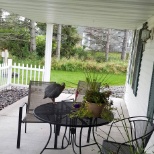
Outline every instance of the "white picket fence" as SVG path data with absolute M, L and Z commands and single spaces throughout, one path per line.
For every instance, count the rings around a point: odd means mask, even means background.
M 30 80 L 37 81 L 43 81 L 44 77 L 44 67 L 41 68 L 39 65 L 38 68 L 35 64 L 35 66 L 30 65 L 30 67 L 28 64 L 26 65 L 18 63 L 19 64 L 14 63 L 12 66 L 12 59 L 8 59 L 8 63 L 6 64 L 0 64 L 0 89 L 1 89 L 12 86 L 20 86 L 27 87 L 29 83 Z

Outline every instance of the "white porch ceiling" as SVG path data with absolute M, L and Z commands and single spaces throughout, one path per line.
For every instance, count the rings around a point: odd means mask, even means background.
M 0 0 L 0 8 L 7 10 L 7 11 L 15 13 L 33 20 L 37 22 L 50 23 L 62 24 L 69 25 L 78 25 L 82 26 L 101 27 L 111 28 L 124 29 L 134 29 L 141 25 L 150 18 L 154 15 L 154 0 Z

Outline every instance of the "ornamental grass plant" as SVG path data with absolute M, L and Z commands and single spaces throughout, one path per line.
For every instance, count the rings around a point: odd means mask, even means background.
M 101 75 L 96 72 L 97 71 L 86 70 L 85 73 L 85 80 L 87 84 L 87 90 L 84 97 L 84 100 L 91 103 L 101 104 L 105 104 L 109 103 L 109 96 L 111 95 L 111 91 L 107 90 L 103 90 L 106 88 L 109 88 L 109 84 L 107 82 L 108 78 L 109 80 L 109 75 L 107 74 L 103 75 L 102 73 Z M 100 88 L 101 86 L 101 90 L 100 92 Z

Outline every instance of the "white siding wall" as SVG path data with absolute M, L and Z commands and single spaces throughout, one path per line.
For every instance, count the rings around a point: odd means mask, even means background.
M 135 97 L 132 90 L 131 85 L 130 85 L 126 83 L 126 86 L 125 97 L 124 97 L 126 105 L 127 105 L 128 111 L 130 116 L 136 116 L 141 115 L 146 116 L 147 112 L 148 102 L 149 98 L 149 94 L 151 81 L 152 72 L 154 60 L 154 39 L 152 40 L 149 39 L 146 44 L 144 54 L 143 52 L 143 56 L 141 64 L 141 69 L 139 78 L 139 82 L 137 96 Z M 154 144 L 154 133 L 148 145 L 148 146 L 152 145 L 153 142 Z M 149 23 L 149 29 L 151 29 L 154 25 L 152 22 L 153 20 L 150 22 Z M 154 146 L 152 149 L 154 150 Z
M 129 113 L 130 116 L 139 115 L 146 115 L 147 111 L 148 101 L 149 97 L 149 93 L 151 80 L 152 71 L 154 59 L 154 40 L 148 40 L 147 45 L 146 43 L 146 48 L 143 54 L 143 56 L 141 64 L 141 69 L 139 79 L 139 83 L 138 88 L 137 97 L 135 97 L 132 90 L 131 85 L 130 85 L 126 83 L 125 101 L 127 105 Z

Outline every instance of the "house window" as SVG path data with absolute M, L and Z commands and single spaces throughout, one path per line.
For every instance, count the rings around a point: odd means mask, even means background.
M 136 30 L 134 34 L 133 46 L 131 55 L 131 59 L 129 71 L 128 83 L 132 85 L 133 92 L 135 96 L 137 96 L 138 84 L 140 72 L 141 63 L 142 59 L 143 51 L 143 45 L 141 39 L 142 29 L 140 30 Z
M 130 60 L 129 70 L 128 81 L 129 84 L 132 84 L 134 69 L 135 60 L 137 48 L 137 43 L 139 32 L 138 30 L 135 30 L 134 33 L 133 43 L 132 50 L 130 57 L 131 57 Z
M 153 119 L 154 113 L 154 64 L 153 67 L 153 71 L 151 80 L 151 84 L 149 96 L 149 101 L 148 105 L 147 116 L 151 118 L 152 119 Z

